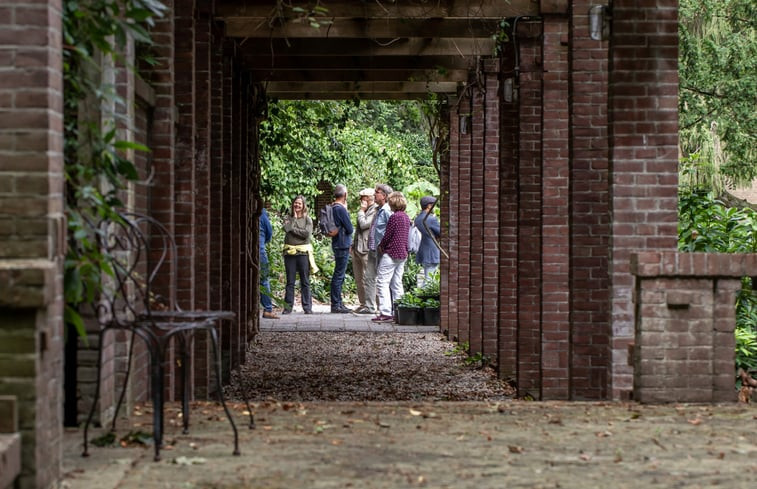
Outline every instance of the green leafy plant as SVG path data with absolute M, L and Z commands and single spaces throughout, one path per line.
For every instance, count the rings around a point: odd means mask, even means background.
M 434 298 L 425 298 L 422 303 L 422 307 L 427 308 L 439 308 L 441 304 L 439 300 Z
M 421 299 L 412 293 L 405 293 L 397 302 L 398 307 L 411 308 L 416 308 L 420 309 L 423 303 Z
M 138 179 L 138 171 L 125 154 L 129 151 L 148 151 L 143 145 L 118 139 L 116 128 L 117 114 L 106 108 L 125 103 L 102 75 L 101 66 L 109 64 L 125 64 L 120 48 L 132 40 L 146 47 L 150 44 L 149 27 L 167 10 L 163 4 L 154 0 L 104 0 L 89 2 L 67 0 L 62 3 L 64 104 L 64 171 L 66 183 L 66 213 L 68 225 L 68 250 L 64 263 L 65 306 L 63 319 L 86 339 L 84 325 L 78 310 L 80 304 L 92 301 L 103 288 L 103 276 L 112 275 L 113 257 L 97 247 L 98 221 L 104 218 L 118 219 L 115 209 L 123 205 L 118 195 L 128 181 Z

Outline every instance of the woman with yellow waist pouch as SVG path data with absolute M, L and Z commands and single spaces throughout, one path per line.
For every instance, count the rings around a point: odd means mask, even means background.
M 307 214 L 307 208 L 304 196 L 298 195 L 293 200 L 289 214 L 284 219 L 283 226 L 285 233 L 283 252 L 286 277 L 285 300 L 285 308 L 282 314 L 288 314 L 292 312 L 294 304 L 295 281 L 298 274 L 300 279 L 301 299 L 304 314 L 312 314 L 312 298 L 309 280 L 310 271 L 317 272 L 311 241 L 313 229 L 313 221 Z

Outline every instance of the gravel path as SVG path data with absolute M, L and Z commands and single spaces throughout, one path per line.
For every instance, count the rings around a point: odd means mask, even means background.
M 262 332 L 248 351 L 246 364 L 232 374 L 232 382 L 225 392 L 229 399 L 240 400 L 242 387 L 248 392 L 252 401 L 270 400 L 287 401 L 473 401 L 481 400 L 492 401 L 512 398 L 514 391 L 506 382 L 498 380 L 492 368 L 481 368 L 481 363 L 465 364 L 466 355 L 455 350 L 455 344 L 448 341 L 440 334 L 393 334 L 346 332 Z

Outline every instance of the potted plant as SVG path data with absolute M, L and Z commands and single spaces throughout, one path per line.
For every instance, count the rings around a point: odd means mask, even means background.
M 422 301 L 422 324 L 427 325 L 440 325 L 440 300 L 433 298 L 428 298 Z
M 422 300 L 414 294 L 409 292 L 403 295 L 397 302 L 397 323 L 403 325 L 411 325 L 420 323 L 422 306 Z

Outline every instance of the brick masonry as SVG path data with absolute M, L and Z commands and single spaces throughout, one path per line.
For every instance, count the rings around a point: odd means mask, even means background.
M 631 271 L 635 276 L 633 300 L 635 312 L 635 325 L 632 363 L 634 375 L 633 398 L 641 402 L 731 402 L 737 400 L 734 387 L 735 310 L 733 306 L 741 286 L 741 277 L 757 275 L 757 255 L 741 255 L 663 252 L 645 252 L 631 255 Z

